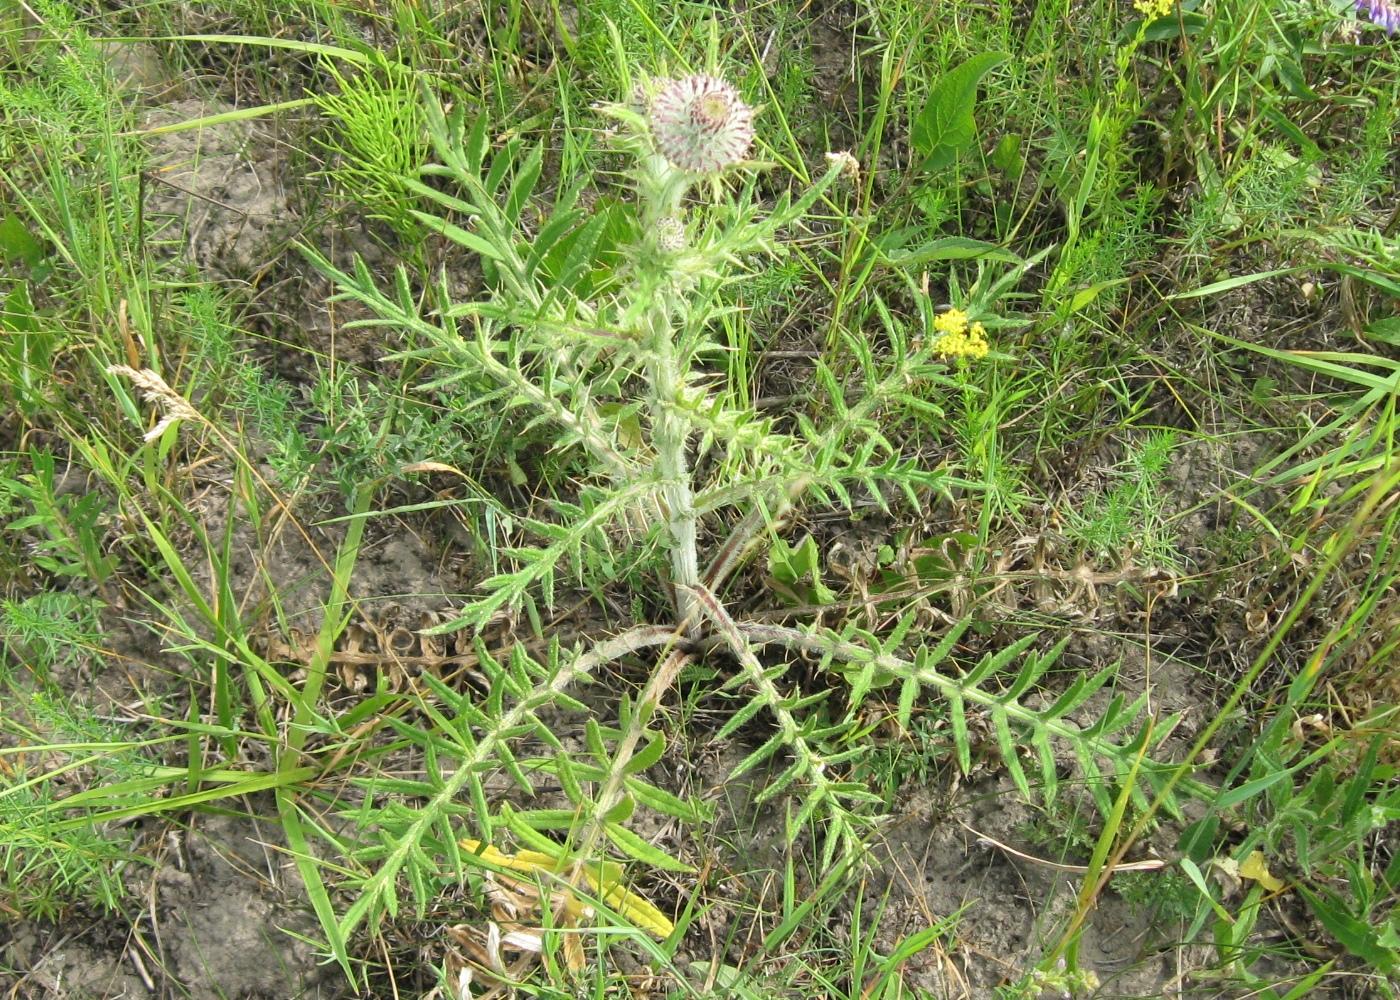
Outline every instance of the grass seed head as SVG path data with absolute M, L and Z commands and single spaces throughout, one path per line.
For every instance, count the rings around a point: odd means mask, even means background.
M 160 437 L 171 424 L 181 421 L 201 422 L 201 416 L 193 406 L 165 382 L 157 372 L 147 368 L 137 369 L 124 365 L 111 365 L 106 370 L 111 374 L 123 376 L 133 383 L 144 400 L 157 406 L 162 414 L 162 419 L 144 435 L 144 440 L 148 442 Z

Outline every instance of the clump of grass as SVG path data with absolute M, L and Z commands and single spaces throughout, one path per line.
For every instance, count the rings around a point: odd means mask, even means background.
M 102 605 L 97 600 L 70 592 L 43 591 L 22 599 L 0 601 L 0 649 L 3 653 L 0 670 L 22 662 L 40 683 L 47 681 L 55 669 L 73 667 L 90 655 L 100 636 L 99 613 Z M 9 685 L 13 679 L 0 673 L 0 685 Z
M 12 639 L 23 638 L 37 676 L 0 678 L 8 703 L 25 707 L 7 715 L 0 728 L 7 745 L 0 749 L 0 908 L 29 919 L 58 920 L 76 906 L 116 912 L 128 902 L 124 873 L 135 860 L 130 831 L 109 829 L 88 821 L 81 807 L 70 808 L 63 785 L 77 777 L 91 784 L 116 783 L 141 773 L 145 764 L 136 748 L 83 709 L 69 704 L 70 695 L 49 683 L 49 672 L 74 655 L 73 647 L 88 651 L 99 637 L 93 621 L 83 633 L 80 621 L 57 621 L 44 615 L 55 602 L 31 601 L 20 607 L 4 606 L 5 650 L 13 653 Z
M 50 821 L 57 801 L 47 786 L 31 784 L 33 776 L 18 768 L 0 784 L 0 908 L 24 918 L 56 922 L 75 906 L 86 905 L 101 911 L 119 911 L 127 901 L 127 889 L 121 874 L 132 858 L 129 842 L 95 827 L 59 825 Z
M 340 191 L 408 241 L 421 235 L 421 228 L 411 214 L 415 199 L 404 183 L 421 165 L 427 146 L 424 119 L 412 77 L 404 67 L 381 58 L 354 75 L 346 75 L 334 61 L 324 63 L 337 91 L 318 95 L 317 104 L 331 123 L 330 134 L 323 142 L 333 161 L 328 174 Z
M 1085 499 L 1066 512 L 1066 532 L 1070 538 L 1080 543 L 1094 560 L 1108 563 L 1136 561 L 1146 565 L 1174 571 L 1181 569 L 1181 560 L 1162 505 L 1163 479 L 1169 469 L 1177 434 L 1168 430 L 1149 433 L 1134 446 L 1124 463 L 1112 473 L 1113 485 Z

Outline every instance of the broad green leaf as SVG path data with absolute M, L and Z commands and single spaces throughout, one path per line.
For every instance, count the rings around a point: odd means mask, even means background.
M 44 244 L 30 232 L 18 215 L 8 212 L 0 222 L 0 256 L 19 261 L 30 268 L 41 262 L 44 255 Z
M 1008 133 L 999 140 L 989 157 L 989 161 L 997 169 L 1005 173 L 1018 177 L 1024 171 L 1025 163 L 1021 150 L 1022 146 L 1021 136 L 1013 133 Z
M 285 101 L 238 109 L 140 130 L 139 134 L 145 136 L 153 136 L 198 129 L 213 128 L 229 123 L 243 121 L 266 116 L 315 104 L 315 98 L 305 97 Z
M 1072 298 L 1067 311 L 1072 314 L 1085 308 L 1091 303 L 1105 290 L 1125 284 L 1130 280 L 1126 278 L 1117 278 L 1098 282 L 1077 291 Z
M 960 236 L 948 236 L 936 239 L 912 249 L 892 249 L 885 252 L 885 260 L 893 266 L 914 271 L 936 261 L 978 259 L 1002 261 L 1012 263 L 1022 263 L 1021 258 L 1010 251 L 993 243 Z
M 978 84 L 986 73 L 1010 57 L 1005 52 L 987 52 L 975 56 L 943 75 L 934 85 L 922 109 L 911 124 L 910 140 L 914 150 L 921 158 L 918 169 L 925 173 L 941 169 L 952 163 L 958 154 L 971 144 L 975 136 L 974 114 Z
M 1178 9 L 1172 16 L 1154 19 L 1145 30 L 1144 42 L 1176 41 L 1184 34 L 1188 36 L 1198 35 L 1211 23 L 1205 16 L 1198 12 Z M 1134 23 L 1128 25 L 1130 31 L 1137 31 Z
M 1366 335 L 1393 346 L 1400 346 L 1400 316 L 1392 316 L 1372 321 L 1365 329 Z
M 1218 294 L 1270 278 L 1292 274 L 1307 270 L 1306 266 L 1297 266 L 1255 273 L 1224 279 L 1193 290 L 1172 294 L 1165 297 L 1167 301 L 1205 297 Z
M 1253 779 L 1223 793 L 1216 804 L 1218 809 L 1227 809 L 1254 797 L 1279 782 L 1292 777 L 1292 769 L 1272 771 L 1259 778 Z
M 1182 857 L 1178 863 L 1183 871 L 1222 921 L 1232 924 L 1235 920 L 1213 896 L 1204 875 L 1194 861 L 1187 857 Z
M 769 553 L 769 571 L 775 582 L 788 592 L 786 596 L 798 603 L 810 603 L 827 604 L 835 601 L 836 595 L 822 583 L 820 554 L 814 539 L 809 533 L 795 546 L 790 546 L 782 539 L 777 539 Z
M 1400 955 L 1395 951 L 1381 944 L 1375 928 L 1365 921 L 1348 912 L 1338 898 L 1330 893 L 1315 893 L 1300 885 L 1299 890 L 1321 923 L 1349 952 L 1365 961 L 1378 971 L 1389 973 L 1400 967 Z

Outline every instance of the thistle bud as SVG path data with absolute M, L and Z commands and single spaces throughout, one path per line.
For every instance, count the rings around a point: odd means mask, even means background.
M 668 253 L 677 253 L 686 248 L 686 233 L 684 224 L 678 219 L 674 217 L 665 217 L 656 224 L 655 234 L 656 244 L 661 251 Z

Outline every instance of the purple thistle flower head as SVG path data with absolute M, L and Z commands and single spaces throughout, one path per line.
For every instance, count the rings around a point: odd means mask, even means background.
M 753 109 L 743 102 L 736 90 L 725 81 L 706 75 L 697 75 L 675 80 L 664 81 L 650 103 L 647 118 L 659 152 L 675 167 L 689 172 L 712 174 L 744 161 L 753 140 Z
M 1383 28 L 1389 34 L 1394 34 L 1400 30 L 1400 0 L 1356 0 L 1356 9 L 1358 13 L 1368 15 L 1371 21 Z

